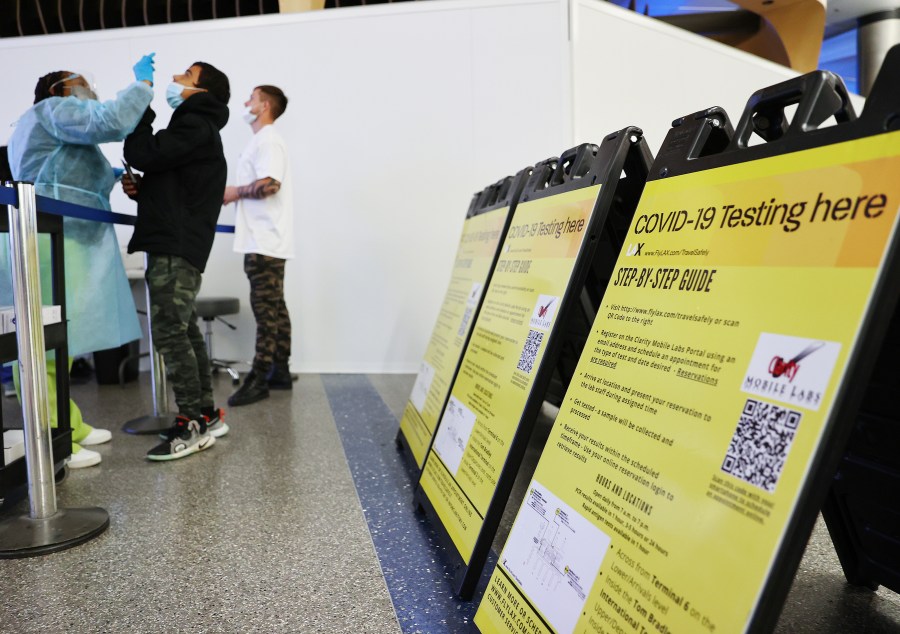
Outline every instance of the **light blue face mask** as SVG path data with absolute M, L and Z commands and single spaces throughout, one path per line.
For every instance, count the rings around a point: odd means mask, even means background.
M 181 94 L 186 87 L 177 83 L 173 82 L 168 85 L 166 93 L 166 97 L 168 104 L 174 109 L 176 109 L 185 101 Z
M 183 85 L 172 81 L 167 87 L 166 96 L 167 102 L 173 109 L 177 109 L 184 101 L 182 94 L 183 90 L 200 91 L 205 91 L 205 89 Z

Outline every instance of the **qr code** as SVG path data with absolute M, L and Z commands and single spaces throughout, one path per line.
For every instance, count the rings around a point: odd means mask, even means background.
M 747 399 L 735 432 L 732 438 L 722 466 L 722 471 L 769 492 L 774 492 L 801 419 L 801 413 L 757 400 Z
M 534 330 L 530 330 L 525 343 L 524 347 L 516 368 L 526 373 L 530 373 L 544 336 L 543 332 Z
M 461 337 L 465 336 L 468 325 L 474 310 L 473 307 L 466 307 L 461 323 L 459 327 L 457 335 Z

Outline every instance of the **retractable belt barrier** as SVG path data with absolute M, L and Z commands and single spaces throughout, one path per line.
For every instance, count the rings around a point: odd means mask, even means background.
M 35 197 L 38 210 L 45 213 L 85 220 L 126 225 L 136 225 L 137 216 L 98 209 L 37 195 Z M 17 200 L 15 190 L 11 188 L 0 188 L 0 204 L 15 205 Z M 216 224 L 216 233 L 234 233 L 234 225 Z
M 150 316 L 148 311 L 148 328 L 150 344 L 151 379 L 153 396 L 153 414 L 139 417 L 128 421 L 123 425 L 123 431 L 135 434 L 155 434 L 168 428 L 172 422 L 165 414 L 168 409 L 164 364 L 164 360 L 155 349 L 152 342 L 152 329 L 150 325 Z M 84 220 L 125 225 L 136 225 L 137 216 L 98 209 L 42 196 L 35 196 L 38 210 L 45 213 Z M 0 204 L 15 205 L 16 201 L 15 191 L 9 188 L 0 188 Z M 234 233 L 234 225 L 216 224 L 216 233 Z M 149 307 L 149 290 L 147 300 Z
M 109 526 L 109 515 L 105 510 L 97 507 L 66 509 L 57 508 L 45 356 L 45 339 L 42 325 L 37 212 L 91 221 L 131 225 L 136 223 L 136 216 L 106 211 L 35 195 L 33 183 L 17 182 L 0 187 L 0 204 L 7 205 L 9 217 L 10 249 L 19 362 L 21 368 L 26 470 L 30 510 L 28 515 L 11 517 L 0 522 L 0 558 L 26 557 L 54 552 L 85 542 L 102 533 Z M 127 422 L 124 430 L 134 433 L 156 433 L 167 426 L 169 421 L 160 415 L 166 392 L 162 360 L 155 351 L 151 358 L 154 387 L 154 416 Z M 233 234 L 234 226 L 216 225 L 216 232 Z M 129 428 L 130 423 L 146 423 L 149 418 L 150 428 L 139 424 Z M 54 257 L 62 253 L 59 249 Z
M 36 204 L 33 184 L 20 182 L 0 189 L 0 202 L 7 203 L 9 220 L 10 250 L 19 363 L 21 371 L 22 408 L 24 427 L 26 473 L 30 506 L 29 514 L 11 517 L 0 522 L 0 558 L 26 557 L 58 551 L 87 541 L 103 532 L 109 526 L 109 514 L 99 507 L 60 509 L 56 503 L 53 456 L 49 414 L 44 331 L 42 317 Z M 56 250 L 55 257 L 59 256 L 62 250 Z

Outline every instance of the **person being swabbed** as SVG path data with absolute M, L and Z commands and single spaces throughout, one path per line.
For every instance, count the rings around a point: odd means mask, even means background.
M 99 149 L 98 144 L 123 140 L 137 125 L 153 97 L 153 57 L 152 53 L 142 57 L 133 67 L 135 81 L 119 92 L 115 99 L 101 102 L 83 75 L 68 71 L 52 72 L 40 78 L 35 88 L 34 104 L 17 121 L 8 145 L 10 167 L 15 180 L 34 182 L 36 194 L 89 207 L 110 210 L 109 195 L 120 173 L 111 166 Z M 64 217 L 64 255 L 69 366 L 73 356 L 121 346 L 142 336 L 129 282 L 126 276 L 114 227 L 109 223 Z M 77 405 L 70 400 L 73 453 L 68 464 L 71 469 L 99 464 L 102 455 L 81 446 L 107 443 L 112 437 L 108 430 L 95 428 L 85 423 Z M 0 304 L 13 305 L 7 238 L 0 242 L 4 251 L 0 256 Z M 42 239 L 40 252 L 42 303 L 52 304 L 49 241 Z M 56 362 L 50 357 L 47 363 L 51 424 L 56 425 Z
M 144 175 L 124 176 L 122 182 L 124 192 L 137 201 L 137 223 L 128 247 L 129 252 L 144 251 L 147 255 L 147 282 L 153 342 L 165 361 L 168 381 L 174 392 L 178 412 L 171 428 L 162 434 L 164 441 L 148 451 L 147 458 L 153 461 L 169 461 L 186 457 L 212 447 L 216 440 L 229 432 L 223 410 L 215 406 L 210 364 L 205 342 L 197 324 L 196 298 L 213 244 L 226 183 L 227 169 L 220 133 L 229 118 L 230 85 L 226 75 L 208 62 L 194 62 L 183 72 L 173 76 L 166 92 L 167 101 L 173 112 L 167 127 L 154 131 L 155 112 L 148 107 L 136 128 L 124 141 L 124 158 Z

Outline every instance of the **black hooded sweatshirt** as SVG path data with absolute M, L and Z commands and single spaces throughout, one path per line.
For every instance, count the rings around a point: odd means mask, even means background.
M 174 112 L 168 127 L 154 134 L 152 129 L 155 113 L 148 107 L 136 128 L 124 141 L 124 157 L 130 165 L 144 173 L 137 196 L 138 208 L 136 227 L 127 252 L 143 251 L 155 255 L 176 255 L 185 259 L 202 272 L 205 268 L 215 235 L 216 224 L 222 204 L 227 175 L 227 165 L 219 132 L 228 121 L 229 112 L 227 106 L 207 92 L 201 92 L 188 97 Z

